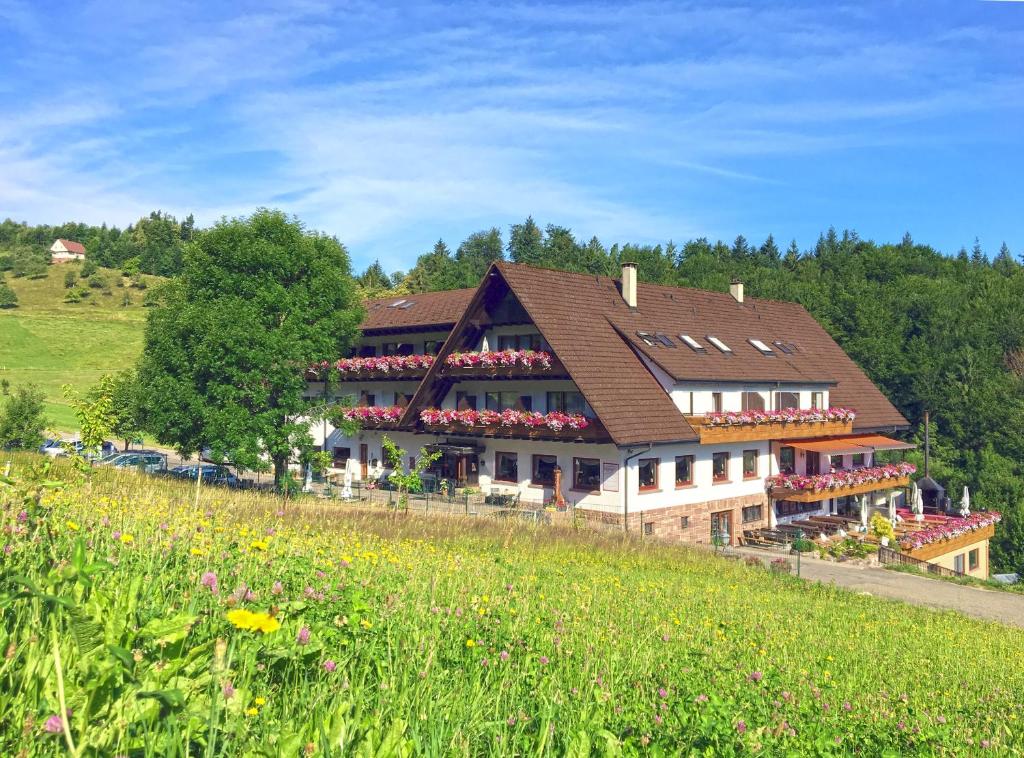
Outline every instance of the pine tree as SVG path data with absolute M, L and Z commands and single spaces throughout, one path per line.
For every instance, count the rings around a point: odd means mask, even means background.
M 543 235 L 531 216 L 524 223 L 513 225 L 510 229 L 510 234 L 507 248 L 510 260 L 516 263 L 524 263 L 536 265 L 542 265 L 544 253 Z
M 760 257 L 762 261 L 770 265 L 780 261 L 781 254 L 775 242 L 772 234 L 769 235 L 758 251 Z
M 504 259 L 504 250 L 500 230 L 492 227 L 491 229 L 474 233 L 461 243 L 455 254 L 455 261 L 461 280 L 461 287 L 474 287 L 478 285 L 492 262 Z
M 993 267 L 996 271 L 1005 276 L 1009 276 L 1013 274 L 1018 265 L 1014 259 L 1006 242 L 1004 241 L 1001 246 L 999 252 L 993 262 Z
M 986 257 L 981 247 L 979 239 L 976 237 L 973 245 L 971 259 L 972 264 L 976 266 L 981 266 L 987 263 Z

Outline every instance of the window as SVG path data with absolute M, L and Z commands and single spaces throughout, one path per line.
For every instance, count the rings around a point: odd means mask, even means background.
M 729 481 L 729 474 L 728 469 L 730 456 L 728 452 L 718 452 L 713 454 L 713 482 L 725 482 Z
M 712 411 L 716 413 L 721 413 L 723 409 L 723 397 L 721 392 L 712 392 L 711 395 L 712 407 Z
M 414 351 L 414 347 L 412 343 L 384 343 L 382 351 L 382 354 L 386 356 L 391 355 L 401 355 L 403 356 L 412 355 Z
M 694 455 L 684 455 L 675 457 L 675 487 L 690 487 L 693 483 L 693 473 Z
M 696 340 L 690 336 L 685 334 L 680 334 L 679 337 L 683 342 L 698 354 L 706 354 L 707 350 Z
M 428 355 L 432 355 L 436 356 L 440 351 L 444 344 L 443 340 L 429 340 L 424 342 L 424 353 Z
M 811 393 L 811 409 L 823 409 L 823 392 L 817 391 Z
M 601 472 L 601 463 L 599 459 L 583 458 L 573 458 L 573 489 L 590 492 L 596 492 L 600 491 Z
M 659 343 L 656 337 L 646 332 L 638 331 L 636 333 L 639 338 L 648 346 L 655 347 L 659 345 Z
M 533 455 L 532 462 L 532 477 L 531 482 L 533 485 L 546 486 L 554 486 L 554 472 L 557 465 L 557 460 L 556 456 L 546 455 Z
M 658 486 L 658 475 L 659 459 L 655 458 L 645 458 L 638 461 L 638 478 L 640 491 L 650 491 L 657 490 Z
M 852 454 L 851 464 L 853 468 L 863 467 L 865 464 L 865 454 L 863 453 Z
M 838 454 L 830 456 L 830 466 L 837 470 L 843 469 L 843 455 Z
M 528 395 L 520 395 L 514 392 L 489 392 L 485 394 L 485 407 L 489 410 L 501 411 L 511 409 L 527 411 L 532 411 L 532 396 Z
M 751 338 L 747 341 L 765 356 L 775 356 L 774 351 L 770 347 L 760 340 Z
M 358 404 L 361 406 L 365 406 L 372 407 L 376 405 L 376 397 L 374 393 L 368 393 L 364 391 L 360 395 Z
M 974 549 L 968 552 L 968 566 L 969 570 L 976 570 L 979 566 L 979 549 Z
M 395 405 L 401 408 L 406 408 L 409 404 L 413 398 L 413 394 L 409 393 L 400 393 L 396 392 L 395 395 Z
M 514 483 L 518 482 L 518 457 L 516 453 L 495 452 L 495 467 L 494 480 Z
M 962 553 L 954 556 L 954 570 L 959 573 L 964 573 L 964 554 Z
M 743 450 L 743 475 L 744 479 L 750 479 L 758 477 L 758 450 Z
M 689 516 L 681 516 L 680 519 L 680 528 L 685 529 L 689 528 Z
M 796 350 L 795 346 L 791 343 L 786 343 L 779 340 L 774 340 L 773 343 L 780 351 L 786 354 L 793 354 Z
M 542 340 L 540 334 L 513 334 L 511 335 L 498 335 L 498 350 L 542 350 Z
M 780 448 L 779 455 L 779 466 L 780 472 L 790 474 L 795 472 L 795 448 L 786 446 Z
M 716 337 L 707 334 L 706 338 L 710 343 L 720 351 L 727 354 L 732 352 L 731 348 L 719 339 Z
M 820 453 L 815 451 L 809 451 L 806 453 L 805 466 L 805 474 L 808 476 L 812 476 L 821 473 Z
M 588 406 L 581 393 L 576 391 L 547 392 L 547 412 L 557 411 L 565 413 L 572 413 L 586 415 L 592 415 Z
M 810 502 L 806 503 L 793 501 L 777 501 L 775 507 L 776 513 L 779 517 L 783 517 L 815 512 L 821 510 L 822 506 L 822 502 Z
M 349 458 L 351 458 L 351 447 L 339 447 L 335 446 L 332 450 L 333 463 L 331 464 L 336 468 L 341 468 L 345 467 Z
M 655 338 L 657 339 L 659 343 L 667 347 L 675 348 L 676 346 L 669 336 L 659 332 L 655 334 Z
M 377 353 L 376 346 L 368 345 L 364 345 L 359 347 L 358 353 L 359 357 L 375 357 Z
M 649 536 L 653 535 L 653 522 L 645 522 L 643 525 L 643 532 L 645 536 Z
M 798 392 L 775 392 L 775 410 L 795 409 L 799 409 L 800 405 L 799 396 Z
M 477 410 L 477 396 L 463 391 L 456 391 L 456 408 L 459 410 Z
M 742 519 L 743 523 L 748 523 L 761 520 L 763 511 L 762 509 L 762 505 L 747 506 L 742 509 Z
M 746 391 L 742 393 L 742 410 L 747 411 L 753 410 L 756 411 L 765 411 L 765 405 L 764 397 L 761 393 Z

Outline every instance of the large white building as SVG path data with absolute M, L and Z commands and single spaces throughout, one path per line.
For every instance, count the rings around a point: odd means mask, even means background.
M 373 478 L 384 464 L 380 438 L 386 433 L 413 455 L 422 445 L 441 453 L 433 472 L 458 484 L 517 494 L 524 503 L 571 503 L 583 517 L 661 536 L 708 543 L 716 536 L 733 542 L 743 531 L 806 516 L 852 509 L 853 497 L 866 493 L 879 503 L 908 480 L 905 469 L 875 467 L 875 451 L 911 447 L 883 435 L 907 428 L 906 420 L 801 305 L 744 297 L 741 283 L 722 293 L 637 283 L 635 266 L 625 264 L 620 279 L 562 272 L 500 262 L 493 265 L 477 288 L 370 301 L 355 354 L 310 377 L 309 393 L 333 401 L 347 395 L 365 424 L 354 438 L 323 424 L 313 429 L 340 469 L 352 461 L 358 478 Z M 831 476 L 827 492 L 818 491 L 815 476 Z

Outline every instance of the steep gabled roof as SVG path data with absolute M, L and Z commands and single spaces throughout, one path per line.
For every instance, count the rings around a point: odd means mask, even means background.
M 815 319 L 800 304 L 750 298 L 739 304 L 730 294 L 639 283 L 636 308 L 629 308 L 622 298 L 615 278 L 561 272 L 501 262 L 496 265 L 617 441 L 628 443 L 693 438 L 678 427 L 683 418 L 635 354 L 646 355 L 676 380 L 760 383 L 766 382 L 830 384 L 831 405 L 853 407 L 858 414 L 854 427 L 858 430 L 909 426 L 907 421 Z M 636 335 L 637 331 L 666 334 L 677 347 L 650 347 Z M 683 344 L 678 334 L 689 334 L 707 349 L 702 355 Z M 725 355 L 705 340 L 708 334 L 719 338 L 733 350 Z M 766 357 L 748 341 L 752 337 L 772 347 L 773 357 Z M 650 392 L 655 386 L 673 413 Z M 774 342 L 784 342 L 794 352 L 786 354 Z
M 84 255 L 86 252 L 85 248 L 81 243 L 74 241 L 63 239 L 59 239 L 56 241 L 60 242 L 69 253 L 79 254 Z
M 435 327 L 440 331 L 447 331 L 457 322 L 465 310 L 477 288 L 469 288 L 456 290 L 433 292 L 368 300 L 365 305 L 366 315 L 361 327 L 364 333 L 395 331 L 402 329 L 419 330 Z

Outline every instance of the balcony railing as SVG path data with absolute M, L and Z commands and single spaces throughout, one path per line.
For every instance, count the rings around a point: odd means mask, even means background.
M 787 409 L 776 411 L 751 411 L 710 413 L 702 416 L 688 416 L 687 420 L 699 435 L 701 444 L 708 444 L 747 441 L 798 439 L 852 434 L 855 411 L 843 408 L 823 409 Z
M 593 441 L 606 440 L 608 436 L 603 426 L 595 419 L 587 418 L 581 415 L 556 412 L 545 414 L 528 411 L 507 410 L 503 411 L 488 411 L 437 409 L 427 409 L 420 412 L 420 422 L 423 429 L 437 433 L 495 437 L 573 441 Z
M 902 524 L 902 533 L 897 537 L 900 548 L 912 556 L 921 560 L 927 560 L 979 541 L 991 538 L 994 534 L 995 525 L 1001 521 L 1001 515 L 997 512 L 977 512 L 964 517 L 931 517 L 919 522 L 907 517 Z
M 433 355 L 418 354 L 416 355 L 401 355 L 358 357 L 342 359 L 332 364 L 325 362 L 312 367 L 307 372 L 307 379 L 314 381 L 323 381 L 330 372 L 341 382 L 367 380 L 418 380 L 423 378 L 436 359 Z
M 344 419 L 357 421 L 362 427 L 371 428 L 394 426 L 400 419 L 405 409 L 400 406 L 354 406 L 342 410 L 341 414 Z
M 811 475 L 782 474 L 770 477 L 765 481 L 773 499 L 800 502 L 815 502 L 831 498 L 863 494 L 874 491 L 908 486 L 910 482 L 910 475 L 916 471 L 916 466 L 908 463 L 897 464 L 846 470 L 841 470 L 825 474 Z
M 456 352 L 447 356 L 441 373 L 446 377 L 527 379 L 534 378 L 555 378 L 567 375 L 564 366 L 556 357 L 545 351 L 522 350 Z

